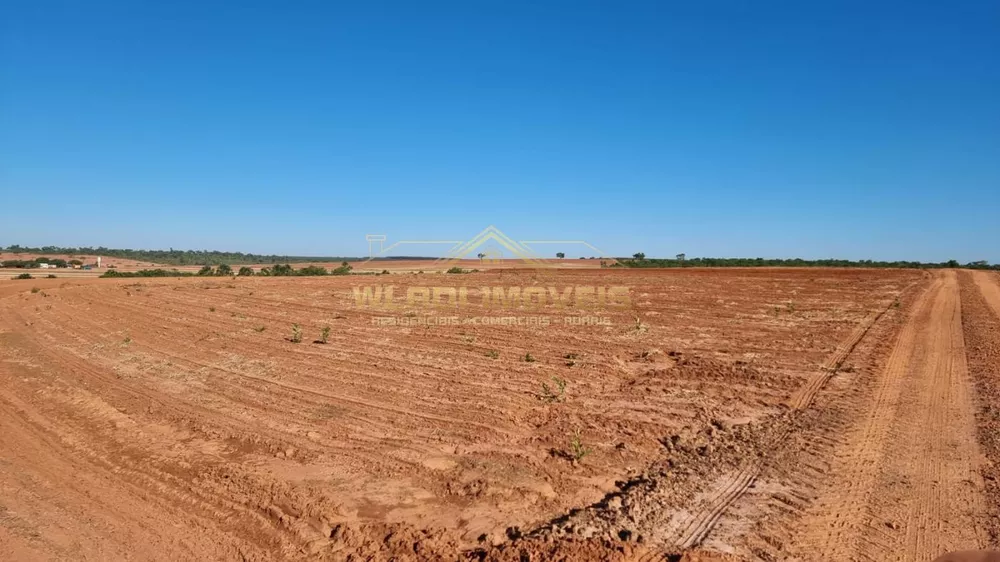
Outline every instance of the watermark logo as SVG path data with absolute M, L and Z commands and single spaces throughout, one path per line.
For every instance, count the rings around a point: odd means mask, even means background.
M 455 267 L 463 260 L 477 258 L 483 263 L 502 264 L 506 256 L 534 267 L 560 267 L 559 263 L 543 257 L 531 247 L 535 245 L 557 245 L 563 248 L 586 248 L 600 258 L 604 258 L 604 253 L 598 248 L 584 240 L 533 240 L 515 241 L 494 226 L 491 225 L 469 240 L 403 240 L 384 246 L 388 236 L 381 234 L 367 234 L 366 239 L 369 244 L 369 258 L 361 264 L 392 255 L 391 253 L 407 246 L 436 244 L 451 246 L 446 254 L 430 263 L 427 268 L 434 269 Z M 379 251 L 374 253 L 374 241 L 379 243 Z
M 352 302 L 358 308 L 376 311 L 372 322 L 379 325 L 450 325 L 465 324 L 543 326 L 557 324 L 586 326 L 611 324 L 610 316 L 603 315 L 610 310 L 629 308 L 632 304 L 630 288 L 624 285 L 534 284 L 525 286 L 482 283 L 472 286 L 460 284 L 433 283 L 435 284 L 398 286 L 391 284 L 359 285 L 352 288 Z M 585 247 L 603 257 L 603 253 L 593 245 L 581 240 L 541 240 L 515 241 L 492 225 L 469 240 L 404 240 L 385 246 L 386 235 L 369 234 L 365 237 L 369 245 L 370 262 L 408 245 L 445 244 L 451 246 L 446 254 L 428 263 L 424 268 L 433 271 L 461 270 L 463 260 L 478 258 L 480 263 L 488 265 L 504 265 L 506 259 L 516 260 L 531 268 L 561 268 L 566 263 L 560 259 L 546 259 L 533 250 L 532 245 L 557 244 L 566 249 L 575 245 Z

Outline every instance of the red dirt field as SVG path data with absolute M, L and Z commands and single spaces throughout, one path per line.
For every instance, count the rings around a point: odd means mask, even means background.
M 402 273 L 309 278 L 55 279 L 0 281 L 0 559 L 629 560 L 929 560 L 948 549 L 995 547 L 995 486 L 988 485 L 997 446 L 985 441 L 994 410 L 981 406 L 979 394 L 999 388 L 987 366 L 1000 320 L 1000 286 L 996 275 L 900 270 L 754 269 L 629 270 L 625 269 L 502 269 L 462 275 Z M 392 284 L 397 296 L 419 286 L 479 287 L 628 287 L 629 305 L 587 309 L 600 323 L 565 323 L 582 312 L 572 308 L 486 308 L 474 296 L 458 311 L 404 304 L 392 311 L 357 306 L 352 287 Z M 482 317 L 534 317 L 517 325 L 461 322 Z M 293 324 L 301 325 L 302 343 L 292 342 Z

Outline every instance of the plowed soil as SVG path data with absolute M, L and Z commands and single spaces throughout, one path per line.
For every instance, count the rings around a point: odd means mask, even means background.
M 504 270 L 458 275 L 401 273 L 320 278 L 54 279 L 0 281 L 0 558 L 21 560 L 79 559 L 578 560 L 929 560 L 948 549 L 987 548 L 996 541 L 995 426 L 997 328 L 1000 324 L 1000 284 L 993 273 L 804 269 L 690 270 Z M 598 308 L 599 324 L 563 323 L 576 312 L 559 308 L 504 310 L 502 316 L 546 316 L 549 323 L 512 325 L 375 322 L 386 312 L 355 306 L 352 286 L 392 284 L 400 294 L 412 286 L 628 286 L 631 306 Z M 498 316 L 474 300 L 459 316 Z M 426 311 L 403 307 L 391 316 L 420 319 Z M 303 342 L 292 342 L 292 324 L 301 326 Z

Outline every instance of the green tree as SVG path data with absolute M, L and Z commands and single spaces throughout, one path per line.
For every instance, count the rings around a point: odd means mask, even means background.
M 645 254 L 641 252 L 640 252 L 633 254 L 633 258 L 637 260 L 645 260 Z
M 213 275 L 213 269 L 210 265 L 205 265 L 198 271 L 198 275 L 203 276 L 208 276 Z
M 231 266 L 227 264 L 220 264 L 216 269 L 215 275 L 220 276 L 231 276 L 233 273 Z
M 559 253 L 556 253 L 556 257 L 560 259 L 565 258 L 565 253 L 561 252 L 557 252 Z
M 254 273 L 253 269 L 247 266 L 242 266 L 238 271 L 238 276 L 252 276 L 255 274 Z

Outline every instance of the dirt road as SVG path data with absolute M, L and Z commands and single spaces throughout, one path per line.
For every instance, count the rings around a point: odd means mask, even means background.
M 915 304 L 861 418 L 838 446 L 828 486 L 806 516 L 794 549 L 800 560 L 928 561 L 945 551 L 985 547 L 987 542 L 984 526 L 988 514 L 980 471 L 982 459 L 976 437 L 975 398 L 967 367 L 961 317 L 961 302 L 956 272 L 940 272 Z

